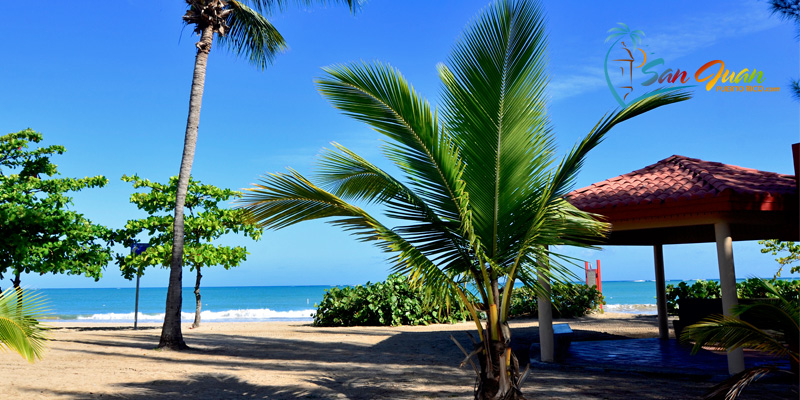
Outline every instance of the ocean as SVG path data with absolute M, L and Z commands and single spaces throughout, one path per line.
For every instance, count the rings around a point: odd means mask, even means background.
M 203 322 L 286 321 L 311 321 L 316 304 L 322 300 L 325 290 L 332 286 L 267 286 L 263 287 L 201 287 Z M 40 289 L 41 293 L 48 298 L 51 318 L 55 320 L 86 322 L 109 322 L 132 323 L 134 319 L 135 288 L 86 288 L 82 289 Z M 603 281 L 603 290 L 606 300 L 605 311 L 644 314 L 655 314 L 655 283 L 651 281 Z M 143 322 L 163 322 L 164 308 L 167 288 L 140 288 L 138 321 Z M 186 322 L 194 321 L 195 299 L 192 288 L 183 288 L 182 319 Z M 675 284 L 679 281 L 667 282 Z

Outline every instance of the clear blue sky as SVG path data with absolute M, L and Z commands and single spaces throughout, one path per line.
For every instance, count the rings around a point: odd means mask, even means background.
M 127 201 L 133 189 L 119 177 L 134 174 L 161 182 L 178 173 L 197 36 L 182 25 L 184 1 L 128 0 L 77 7 L 71 2 L 13 2 L 4 4 L 6 19 L 0 29 L 6 40 L 0 65 L 0 130 L 10 133 L 29 127 L 44 133 L 46 143 L 66 145 L 67 153 L 55 159 L 63 176 L 105 175 L 111 181 L 107 187 L 75 194 L 75 208 L 97 222 L 116 228 L 145 215 Z M 764 86 L 781 86 L 782 93 L 718 93 L 697 89 L 693 100 L 654 111 L 616 128 L 602 145 L 591 154 L 575 188 L 641 168 L 675 154 L 793 175 L 790 144 L 800 141 L 800 112 L 786 89 L 790 77 L 800 77 L 798 43 L 793 25 L 769 14 L 766 1 L 723 1 L 640 2 L 544 1 L 549 34 L 550 112 L 561 150 L 565 151 L 606 113 L 617 106 L 603 80 L 607 30 L 620 22 L 645 32 L 644 46 L 666 60 L 666 66 L 694 71 L 709 60 L 722 59 L 731 70 L 756 69 L 764 72 Z M 361 60 L 382 60 L 395 66 L 435 105 L 438 91 L 437 63 L 446 61 L 452 45 L 466 24 L 489 2 L 485 0 L 397 1 L 373 0 L 354 17 L 341 7 L 294 8 L 270 18 L 291 46 L 267 71 L 259 71 L 220 48 L 214 48 L 210 56 L 193 176 L 206 183 L 233 188 L 247 187 L 264 173 L 292 167 L 304 173 L 312 172 L 315 154 L 333 140 L 372 160 L 381 160 L 379 134 L 337 112 L 316 91 L 312 81 L 326 65 Z M 323 223 L 310 223 L 267 234 L 257 243 L 228 238 L 227 243 L 246 243 L 251 254 L 243 266 L 231 271 L 206 271 L 204 286 L 259 285 L 354 284 L 384 279 L 387 273 L 386 255 Z M 605 280 L 653 279 L 651 247 L 607 248 L 601 252 L 573 251 L 574 256 L 602 262 Z M 714 244 L 665 246 L 667 279 L 715 278 L 718 274 Z M 23 276 L 23 283 L 35 287 L 130 287 L 112 263 L 98 283 L 83 277 L 53 276 Z M 771 275 L 777 267 L 771 256 L 759 254 L 757 242 L 735 242 L 734 247 L 737 276 Z M 151 269 L 142 279 L 142 286 L 167 286 L 166 270 Z M 187 269 L 185 285 L 193 283 Z

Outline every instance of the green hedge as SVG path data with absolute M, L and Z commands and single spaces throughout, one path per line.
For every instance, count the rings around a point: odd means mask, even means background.
M 321 303 L 314 305 L 317 309 L 314 319 L 314 326 L 382 326 L 413 325 L 460 322 L 466 320 L 469 316 L 467 312 L 461 310 L 458 305 L 452 305 L 448 311 L 446 307 L 425 300 L 426 296 L 418 289 L 411 289 L 407 277 L 395 274 L 389 276 L 385 282 L 369 283 L 352 287 L 346 287 L 327 289 Z
M 584 316 L 590 312 L 597 310 L 601 304 L 605 304 L 604 298 L 594 285 L 590 287 L 584 284 L 566 283 L 555 283 L 551 286 L 553 318 L 572 318 Z M 537 296 L 534 291 L 527 287 L 522 287 L 514 290 L 509 312 L 512 317 L 538 317 L 538 305 Z
M 677 286 L 670 284 L 666 286 L 667 309 L 670 315 L 677 315 L 677 300 L 680 299 L 696 298 L 701 299 L 713 299 L 721 297 L 721 287 L 717 281 L 709 281 L 699 280 L 691 285 L 685 282 L 680 282 Z M 763 287 L 758 282 L 759 278 L 752 278 L 737 283 L 737 296 L 741 299 L 754 299 L 771 297 L 764 291 Z M 776 287 L 781 294 L 787 298 L 793 298 L 797 299 L 800 292 L 800 280 L 778 280 L 774 279 L 769 281 L 772 285 Z

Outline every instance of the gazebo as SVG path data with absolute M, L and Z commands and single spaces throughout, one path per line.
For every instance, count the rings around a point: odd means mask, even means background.
M 659 328 L 659 334 L 662 339 L 669 338 L 665 290 L 663 244 L 716 242 L 724 314 L 730 315 L 730 309 L 738 303 L 732 245 L 732 241 L 768 239 L 800 240 L 800 217 L 798 203 L 798 155 L 800 143 L 791 146 L 794 154 L 795 176 L 762 171 L 675 155 L 647 167 L 576 190 L 567 195 L 567 200 L 576 207 L 599 215 L 612 225 L 611 233 L 602 244 L 653 246 Z M 728 353 L 728 368 L 731 375 L 744 369 L 743 352 L 739 350 Z M 540 320 L 540 335 L 549 336 L 551 321 Z M 553 355 L 545 349 L 552 338 L 545 336 L 542 340 L 542 357 Z

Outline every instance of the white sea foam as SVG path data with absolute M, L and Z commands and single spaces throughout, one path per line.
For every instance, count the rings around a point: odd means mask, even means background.
M 276 311 L 265 308 L 263 309 L 246 309 L 219 311 L 211 311 L 207 310 L 201 312 L 201 318 L 204 322 L 223 321 L 269 321 L 292 320 L 311 320 L 311 316 L 316 311 L 312 309 L 302 310 Z M 78 316 L 76 320 L 93 321 L 134 321 L 134 312 L 129 313 L 107 313 L 95 314 L 88 316 Z M 155 314 L 147 314 L 139 312 L 138 317 L 138 321 L 143 322 L 163 322 L 165 313 Z M 192 322 L 194 319 L 194 312 L 182 312 L 181 317 L 183 322 Z
M 643 314 L 657 314 L 657 308 L 655 304 L 605 304 L 604 307 L 604 311 L 611 312 L 620 313 Z

